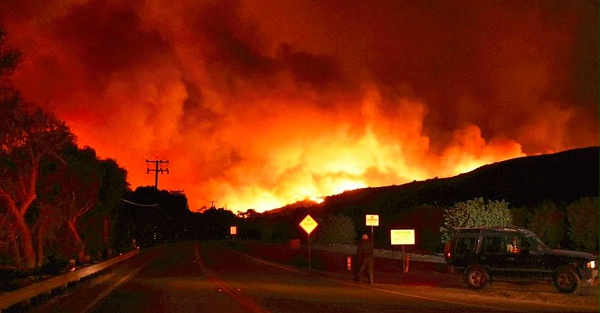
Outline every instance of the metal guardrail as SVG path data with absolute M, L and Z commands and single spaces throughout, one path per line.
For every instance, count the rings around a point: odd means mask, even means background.
M 6 293 L 0 294 L 0 311 L 11 307 L 17 304 L 28 301 L 42 294 L 50 294 L 52 290 L 65 287 L 70 283 L 77 282 L 84 278 L 99 272 L 105 269 L 131 257 L 139 253 L 139 250 L 135 250 L 128 253 L 120 255 L 103 262 L 93 265 L 81 268 L 75 271 L 56 276 L 43 281 L 37 282 L 22 288 L 12 291 Z

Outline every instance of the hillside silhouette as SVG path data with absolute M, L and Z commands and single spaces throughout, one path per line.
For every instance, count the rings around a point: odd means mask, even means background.
M 389 244 L 389 229 L 413 228 L 420 236 L 415 249 L 439 249 L 439 228 L 443 222 L 443 209 L 452 207 L 455 203 L 481 197 L 487 200 L 507 201 L 510 209 L 520 208 L 528 211 L 545 202 L 550 202 L 560 205 L 566 205 L 585 197 L 599 197 L 599 147 L 588 147 L 551 154 L 516 158 L 483 166 L 470 172 L 447 178 L 436 178 L 399 185 L 358 189 L 326 197 L 322 204 L 301 202 L 263 213 L 273 218 L 287 220 L 289 225 L 296 225 L 306 214 L 310 214 L 318 220 L 322 221 L 333 215 L 344 215 L 350 217 L 354 223 L 357 232 L 367 232 L 371 230 L 365 226 L 365 214 L 378 214 L 380 223 L 374 237 L 381 247 Z
M 424 204 L 436 204 L 442 206 L 450 206 L 457 202 L 468 200 L 479 197 L 490 200 L 506 200 L 512 207 L 536 205 L 544 201 L 551 201 L 558 204 L 571 202 L 584 197 L 599 197 L 599 147 L 590 147 L 564 151 L 559 153 L 517 158 L 482 166 L 470 172 L 447 178 L 437 178 L 414 182 L 401 185 L 358 189 L 327 197 L 322 205 L 325 210 L 334 212 L 343 211 L 343 206 L 372 207 L 376 203 L 394 206 L 398 209 Z

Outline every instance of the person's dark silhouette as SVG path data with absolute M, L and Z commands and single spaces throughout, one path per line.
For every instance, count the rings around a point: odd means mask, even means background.
M 368 282 L 373 285 L 373 243 L 371 239 L 370 240 L 367 234 L 363 234 L 360 240 L 357 245 L 357 263 L 361 265 L 355 275 L 355 281 L 360 282 L 361 277 L 367 270 L 368 278 Z

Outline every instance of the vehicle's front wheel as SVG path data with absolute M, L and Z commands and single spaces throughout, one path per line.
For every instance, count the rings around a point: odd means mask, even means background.
M 486 271 L 482 267 L 478 266 L 470 266 L 465 272 L 465 276 L 468 286 L 474 289 L 481 289 L 487 284 L 488 280 L 488 275 Z
M 554 286 L 559 292 L 564 293 L 573 293 L 577 291 L 579 287 L 580 283 L 580 278 L 574 270 L 570 269 L 563 268 L 558 270 L 553 277 L 553 282 Z

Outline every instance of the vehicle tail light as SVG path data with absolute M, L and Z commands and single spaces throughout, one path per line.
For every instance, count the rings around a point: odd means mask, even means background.
M 446 242 L 444 246 L 444 254 L 446 259 L 450 259 L 452 250 L 452 246 L 451 242 Z

